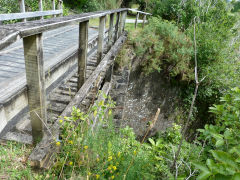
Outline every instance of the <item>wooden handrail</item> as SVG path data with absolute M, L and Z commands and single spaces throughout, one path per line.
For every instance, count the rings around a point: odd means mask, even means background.
M 142 14 L 149 15 L 153 15 L 150 13 L 148 13 L 134 9 L 130 9 L 132 8 L 128 9 L 129 11 L 136 12 Z
M 45 16 L 52 15 L 58 15 L 63 13 L 63 11 L 61 8 L 60 10 L 56 10 L 42 11 L 29 12 L 19 13 L 4 14 L 0 14 L 0 21 L 10 20 L 21 19 L 32 18 Z
M 44 129 L 43 123 L 46 122 L 47 115 L 46 108 L 46 93 L 44 69 L 43 52 L 42 33 L 49 30 L 77 23 L 79 23 L 79 34 L 78 63 L 78 90 L 83 86 L 86 81 L 86 68 L 88 48 L 88 23 L 91 18 L 100 18 L 97 49 L 97 64 L 101 64 L 103 57 L 105 29 L 105 21 L 106 15 L 111 15 L 109 35 L 107 46 L 109 46 L 118 40 L 119 37 L 123 34 L 128 8 L 121 8 L 121 9 L 93 12 L 55 18 L 9 24 L 0 26 L 0 50 L 14 42 L 19 38 L 23 38 L 24 52 L 26 72 L 26 77 L 28 88 L 28 102 L 33 135 L 33 141 L 35 142 L 43 136 Z M 32 17 L 41 17 L 47 15 L 53 15 L 53 13 L 62 14 L 62 8 L 61 10 L 30 12 L 25 13 L 5 14 L 0 15 L 0 21 L 4 20 L 8 20 L 12 18 L 21 19 Z M 117 16 L 116 24 L 114 29 L 113 21 L 116 14 Z M 138 14 L 142 12 L 138 12 Z

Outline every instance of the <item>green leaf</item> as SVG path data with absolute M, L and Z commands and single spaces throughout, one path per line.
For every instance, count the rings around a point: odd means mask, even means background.
M 236 164 L 234 160 L 231 156 L 231 155 L 225 152 L 221 151 L 216 151 L 212 150 L 209 152 L 211 152 L 215 159 L 225 164 L 229 165 L 234 168 L 237 169 L 238 169 L 238 167 L 237 162 Z
M 211 172 L 201 172 L 197 178 L 197 180 L 204 180 L 208 179 L 209 176 L 211 176 Z
M 232 178 L 232 180 L 240 180 L 240 173 L 236 173 Z
M 153 139 L 150 138 L 148 139 L 150 143 L 154 146 L 156 145 Z
M 208 168 L 207 169 L 207 165 L 206 167 L 205 165 L 201 163 L 193 162 L 193 164 L 196 168 L 200 170 L 206 174 L 209 173 L 211 174 Z
M 219 139 L 220 140 L 217 140 L 215 145 L 217 146 L 215 147 L 220 147 L 224 145 L 224 140 L 223 139 Z

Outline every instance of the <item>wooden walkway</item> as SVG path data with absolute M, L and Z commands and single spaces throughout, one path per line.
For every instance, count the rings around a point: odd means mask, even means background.
M 73 26 L 68 26 L 49 31 L 43 34 L 43 57 L 45 64 L 45 70 L 47 70 L 49 64 L 54 64 L 56 60 L 55 57 L 67 50 L 71 49 L 78 45 L 78 33 L 79 29 L 78 25 L 71 25 Z M 23 43 L 21 39 L 0 52 L 0 85 L 3 83 L 10 82 L 12 78 L 19 76 L 19 74 L 25 73 L 25 65 L 24 58 Z M 98 35 L 98 30 L 91 28 L 89 28 L 89 41 L 93 38 Z

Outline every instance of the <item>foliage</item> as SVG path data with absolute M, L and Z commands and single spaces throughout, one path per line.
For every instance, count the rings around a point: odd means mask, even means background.
M 190 39 L 183 33 L 179 31 L 177 26 L 170 22 L 163 20 L 160 18 L 153 17 L 149 22 L 149 24 L 143 31 L 134 41 L 137 53 L 140 56 L 144 56 L 143 66 L 146 73 L 150 73 L 156 71 L 163 71 L 166 75 L 170 77 L 174 77 L 179 76 L 181 80 L 191 80 L 193 76 L 192 75 L 193 69 L 191 65 L 191 57 L 193 49 L 192 48 L 192 43 Z
M 234 88 L 227 94 L 221 98 L 221 104 L 212 106 L 210 109 L 210 112 L 214 113 L 216 117 L 214 125 L 205 125 L 205 128 L 198 130 L 202 133 L 201 138 L 207 140 L 207 145 L 204 151 L 208 151 L 207 155 L 208 159 L 207 159 L 205 164 L 201 163 L 194 163 L 197 168 L 200 169 L 201 173 L 197 179 L 208 179 L 206 178 L 217 179 L 221 178 L 230 179 L 239 179 L 240 175 L 240 160 L 240 147 L 239 145 L 240 141 L 239 130 L 240 124 L 239 120 L 240 116 L 240 88 Z
M 70 7 L 74 9 L 76 9 L 80 12 L 86 12 L 97 11 L 107 9 L 115 9 L 120 7 L 122 2 L 121 0 L 64 0 L 65 3 Z
M 56 177 L 67 178 L 79 178 L 83 177 L 97 179 L 122 179 L 125 175 L 127 179 L 146 179 L 144 178 L 152 179 L 151 170 L 152 166 L 148 160 L 148 152 L 144 152 L 140 147 L 140 143 L 135 140 L 135 136 L 131 128 L 127 127 L 119 130 L 119 134 L 114 128 L 112 122 L 112 113 L 113 103 L 109 96 L 107 102 L 101 101 L 95 106 L 92 107 L 90 111 L 86 114 L 82 112 L 79 109 L 73 108 L 72 117 L 65 117 L 65 120 L 60 120 L 62 127 L 61 141 L 55 142 L 58 145 L 62 144 L 61 151 L 57 156 L 57 160 L 53 168 L 49 173 Z M 99 124 L 96 125 L 93 131 L 92 127 L 94 118 L 98 118 Z M 131 162 L 134 158 L 134 162 L 132 165 Z M 128 167 L 130 169 L 126 175 Z

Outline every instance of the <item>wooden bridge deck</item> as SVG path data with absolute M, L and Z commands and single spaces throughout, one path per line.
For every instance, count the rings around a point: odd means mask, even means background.
M 45 70 L 47 70 L 49 64 L 53 64 L 56 59 L 55 57 L 67 50 L 77 46 L 78 44 L 78 33 L 79 25 L 71 25 L 73 26 L 68 26 L 49 31 L 43 34 L 43 56 L 45 64 Z M 19 74 L 25 73 L 25 64 L 24 60 L 23 43 L 21 39 L 0 52 L 0 84 L 7 82 L 10 82 L 13 77 L 19 76 Z M 98 34 L 98 30 L 89 27 L 89 41 Z

